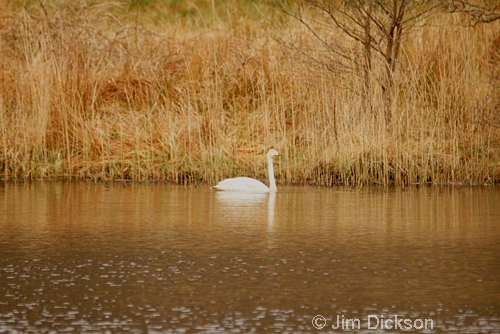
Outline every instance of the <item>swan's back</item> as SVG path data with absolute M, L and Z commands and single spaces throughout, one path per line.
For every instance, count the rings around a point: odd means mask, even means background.
M 220 182 L 215 186 L 213 188 L 220 191 L 237 191 L 242 192 L 261 193 L 265 193 L 269 192 L 269 188 L 263 183 L 255 179 L 250 178 L 246 177 L 239 177 L 235 178 L 226 179 Z

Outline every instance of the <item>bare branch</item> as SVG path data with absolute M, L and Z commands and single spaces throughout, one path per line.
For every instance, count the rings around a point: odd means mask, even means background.
M 500 19 L 500 1 L 493 1 L 485 0 L 487 1 L 473 0 L 443 0 L 443 3 L 447 10 L 452 13 L 464 13 L 470 16 L 472 26 L 482 23 L 489 23 Z

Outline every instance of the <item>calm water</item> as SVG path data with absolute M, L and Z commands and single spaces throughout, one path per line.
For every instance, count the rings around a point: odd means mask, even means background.
M 500 188 L 421 188 L 385 190 L 350 190 L 295 187 L 283 188 L 275 195 L 238 195 L 212 192 L 208 187 L 185 188 L 167 185 L 116 184 L 112 186 L 79 184 L 37 183 L 21 185 L 0 184 L 0 332 L 15 333 L 171 333 L 175 332 L 258 333 L 283 332 L 306 333 L 346 332 L 371 333 L 500 333 Z

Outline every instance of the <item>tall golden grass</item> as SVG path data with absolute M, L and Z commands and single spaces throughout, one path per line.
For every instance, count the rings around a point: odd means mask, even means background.
M 395 78 L 394 114 L 390 125 L 384 122 L 383 98 L 374 94 L 371 113 L 365 113 L 360 98 L 362 83 L 355 75 L 322 70 L 275 39 L 281 33 L 274 23 L 288 20 L 271 8 L 260 8 L 275 18 L 268 22 L 250 3 L 236 2 L 180 2 L 151 2 L 147 5 L 130 6 L 135 2 L 52 2 L 23 6 L 11 1 L 1 5 L 0 130 L 0 177 L 14 179 L 166 180 L 179 183 L 212 182 L 239 174 L 265 179 L 264 152 L 273 146 L 286 156 L 276 166 L 278 182 L 356 185 L 434 183 L 492 184 L 500 182 L 500 105 L 498 81 L 494 79 L 500 67 L 500 22 L 470 27 L 461 26 L 459 17 L 443 13 L 416 30 L 405 40 L 400 67 Z M 309 45 L 314 45 L 292 21 L 287 21 L 287 32 Z

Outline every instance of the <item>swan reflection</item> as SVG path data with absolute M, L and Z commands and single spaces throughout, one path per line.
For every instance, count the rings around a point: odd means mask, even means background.
M 276 193 L 255 193 L 233 192 L 217 192 L 215 193 L 219 208 L 219 210 L 227 217 L 232 217 L 236 220 L 243 223 L 247 222 L 252 223 L 266 218 L 266 210 L 267 212 L 267 219 L 268 229 L 272 231 L 274 224 L 274 215 L 276 197 Z

